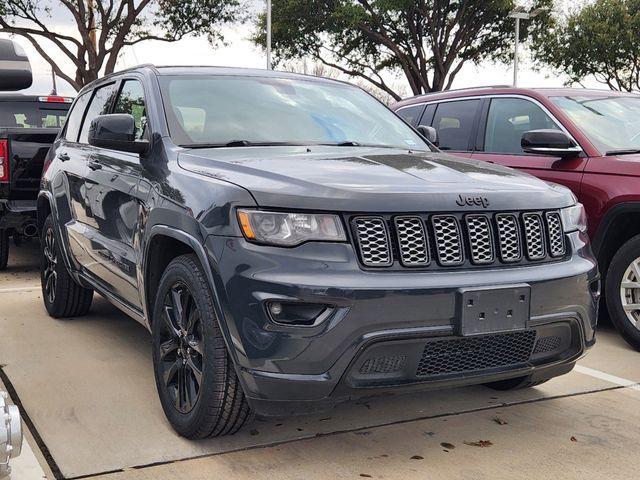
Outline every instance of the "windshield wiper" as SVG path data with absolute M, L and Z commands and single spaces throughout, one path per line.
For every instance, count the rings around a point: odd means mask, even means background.
M 622 155 L 631 154 L 635 154 L 640 153 L 640 149 L 619 149 L 615 150 L 611 150 L 606 152 L 605 155 L 607 156 Z

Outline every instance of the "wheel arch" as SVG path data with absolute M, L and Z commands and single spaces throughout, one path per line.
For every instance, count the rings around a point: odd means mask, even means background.
M 223 321 L 224 313 L 220 295 L 216 286 L 216 269 L 208 255 L 202 242 L 193 235 L 177 228 L 165 225 L 154 225 L 150 230 L 143 261 L 144 269 L 143 273 L 144 285 L 143 292 L 147 326 L 151 331 L 153 320 L 152 316 L 153 308 L 153 303 L 160 279 L 166 267 L 173 259 L 185 254 L 195 254 L 201 265 L 214 298 L 214 307 L 218 322 L 223 333 L 230 354 L 235 357 L 230 338 L 230 334 L 225 322 Z
M 53 201 L 50 197 L 52 196 L 48 192 L 43 191 L 38 195 L 37 202 L 37 224 L 39 236 L 42 232 L 42 228 L 46 219 L 49 215 L 53 213 Z
M 600 223 L 597 231 L 592 240 L 592 247 L 598 261 L 604 280 L 606 277 L 606 272 L 612 259 L 615 254 L 623 244 L 640 233 L 640 202 L 627 202 L 613 207 L 607 211 Z

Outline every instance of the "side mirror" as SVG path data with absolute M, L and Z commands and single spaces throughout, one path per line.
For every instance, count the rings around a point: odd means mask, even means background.
M 20 45 L 8 39 L 0 39 L 0 90 L 7 91 L 13 91 L 25 89 L 31 87 L 33 81 L 33 77 L 30 62 L 24 51 Z
M 565 158 L 578 156 L 582 151 L 565 132 L 553 129 L 541 129 L 528 131 L 523 134 L 521 140 L 521 146 L 524 152 L 545 155 L 559 156 Z
M 132 115 L 128 114 L 108 114 L 98 116 L 91 121 L 88 137 L 89 144 L 96 147 L 141 154 L 146 153 L 149 148 L 149 142 L 145 140 L 135 140 L 136 130 L 135 121 Z
M 420 125 L 415 129 L 430 142 L 436 146 L 438 146 L 438 135 L 436 129 L 430 126 Z

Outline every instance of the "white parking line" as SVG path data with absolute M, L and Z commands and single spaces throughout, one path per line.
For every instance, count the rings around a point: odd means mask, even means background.
M 580 373 L 612 383 L 618 385 L 622 386 L 627 387 L 633 390 L 640 391 L 640 385 L 636 382 L 623 378 L 619 377 L 594 369 L 580 365 L 578 365 L 573 369 Z
M 34 286 L 12 287 L 4 288 L 0 288 L 0 294 L 3 293 L 8 293 L 25 292 L 37 290 L 41 289 L 41 285 L 32 285 Z

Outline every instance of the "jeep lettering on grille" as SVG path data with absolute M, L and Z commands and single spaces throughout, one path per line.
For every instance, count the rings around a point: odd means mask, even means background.
M 462 206 L 481 206 L 486 209 L 490 204 L 488 198 L 480 196 L 468 196 L 458 195 L 456 202 L 457 205 Z

